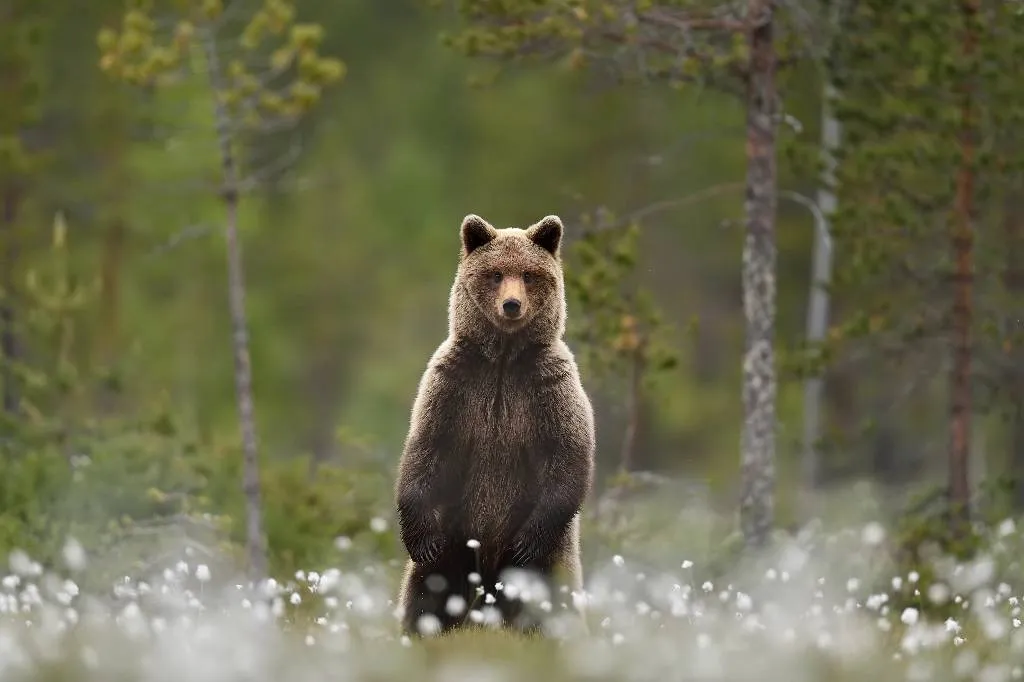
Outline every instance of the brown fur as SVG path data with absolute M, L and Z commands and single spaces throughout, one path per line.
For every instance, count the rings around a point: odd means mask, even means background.
M 548 216 L 527 229 L 496 229 L 477 216 L 469 214 L 461 225 L 462 252 L 449 303 L 449 334 L 431 358 L 420 382 L 395 486 L 401 538 L 410 555 L 399 596 L 405 633 L 416 634 L 418 617 L 431 612 L 446 631 L 466 621 L 466 613 L 451 615 L 444 609 L 450 594 L 462 595 L 468 605 L 482 606 L 466 576 L 477 571 L 489 593 L 507 567 L 538 571 L 554 589 L 563 584 L 576 591 L 583 587 L 579 554 L 579 511 L 593 479 L 595 438 L 592 408 L 580 381 L 573 355 L 562 340 L 565 328 L 565 296 L 559 249 L 564 226 L 556 216 Z M 535 628 L 538 622 L 526 620 L 519 603 L 504 599 L 495 593 L 504 624 Z M 519 316 L 511 320 L 504 304 L 513 298 L 519 301 Z M 466 545 L 471 538 L 481 543 L 476 551 Z M 554 592 L 550 600 L 557 605 L 562 599 Z

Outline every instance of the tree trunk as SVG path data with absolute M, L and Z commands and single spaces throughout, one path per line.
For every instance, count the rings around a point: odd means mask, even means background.
M 744 305 L 747 329 L 743 367 L 743 385 L 744 421 L 741 440 L 742 470 L 740 513 L 741 529 L 748 546 L 762 546 L 768 541 L 774 521 L 775 400 L 776 388 L 773 347 L 776 292 L 776 248 L 774 235 L 776 207 L 776 161 L 775 126 L 777 95 L 775 81 L 776 64 L 772 20 L 774 0 L 749 0 L 747 19 L 755 24 L 749 35 L 750 55 L 747 89 L 747 118 L 746 237 L 742 263 Z
M 268 569 L 266 541 L 263 530 L 257 435 L 255 419 L 251 364 L 246 313 L 243 256 L 238 232 L 239 172 L 233 148 L 233 133 L 230 119 L 221 99 L 224 91 L 215 45 L 211 36 L 204 40 L 209 78 L 215 101 L 215 121 L 223 178 L 222 198 L 226 211 L 225 235 L 227 256 L 228 294 L 232 332 L 236 393 L 239 415 L 243 457 L 243 490 L 246 502 L 247 530 L 247 545 L 250 575 L 256 580 L 266 578 Z
M 837 201 L 833 187 L 834 179 L 835 159 L 834 154 L 839 145 L 841 132 L 840 125 L 832 110 L 831 100 L 835 94 L 835 90 L 830 83 L 826 83 L 823 90 L 821 145 L 824 164 L 817 200 L 820 216 L 816 218 L 814 245 L 806 330 L 808 342 L 814 346 L 824 340 L 828 326 L 830 295 L 827 287 L 831 279 L 832 255 L 830 233 L 830 218 L 836 208 Z M 805 488 L 809 491 L 815 490 L 821 483 L 822 475 L 819 448 L 821 433 L 821 414 L 824 385 L 824 376 L 819 372 L 805 381 L 804 394 L 803 474 Z
M 20 394 L 15 365 L 20 359 L 15 310 L 15 280 L 14 273 L 18 258 L 17 213 L 21 195 L 15 187 L 9 186 L 4 191 L 2 201 L 2 214 L 4 237 L 3 272 L 2 287 L 4 295 L 0 303 L 0 368 L 2 372 L 2 409 L 7 416 L 14 417 L 20 410 Z
M 1023 324 L 1020 315 L 1012 311 L 1005 323 L 1005 336 L 1009 343 L 1004 378 L 1010 411 L 1009 421 L 1010 468 L 1014 481 L 1014 507 L 1019 510 L 1024 510 L 1024 347 L 1019 340 Z M 1005 251 L 1006 257 L 1003 284 L 1009 300 L 1024 300 L 1024 201 L 1018 189 L 1014 187 L 1013 194 L 1007 204 L 1005 219 Z
M 971 371 L 974 261 L 973 216 L 975 147 L 975 118 L 972 88 L 970 82 L 964 82 L 962 89 L 960 132 L 959 136 L 960 166 L 956 181 L 955 213 L 951 241 L 954 262 L 951 348 L 952 360 L 950 384 L 949 498 L 953 523 L 961 529 L 969 518 L 970 489 L 968 472 L 971 437 L 972 398 Z M 972 26 L 976 9 L 973 0 L 962 0 L 961 9 L 966 23 L 962 44 L 962 56 L 970 58 L 974 51 L 976 39 Z

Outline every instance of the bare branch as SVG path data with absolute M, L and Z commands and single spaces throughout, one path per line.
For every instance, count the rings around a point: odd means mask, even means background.
M 214 521 L 200 516 L 193 516 L 182 513 L 177 513 L 173 515 L 134 521 L 125 531 L 128 534 L 135 534 L 154 533 L 170 529 L 185 533 L 188 528 L 204 529 L 218 532 L 220 529 Z M 186 499 L 186 494 L 179 493 L 175 494 L 166 495 L 172 498 Z
M 288 150 L 274 161 L 254 171 L 240 182 L 240 191 L 246 192 L 251 190 L 293 166 L 300 156 L 303 148 L 301 142 L 295 141 L 290 145 Z
M 635 221 L 660 213 L 681 208 L 728 192 L 741 190 L 745 187 L 743 183 L 722 183 L 683 197 L 658 201 L 630 212 L 624 218 L 608 223 L 600 222 L 585 232 L 620 229 Z M 820 234 L 826 249 L 832 250 L 832 238 L 821 210 L 815 201 L 790 189 L 778 192 L 779 197 L 795 202 L 807 208 L 814 217 L 816 231 Z
M 811 212 L 814 218 L 815 229 L 823 243 L 825 250 L 830 254 L 832 250 L 832 241 L 830 232 L 828 228 L 828 222 L 817 202 L 806 196 L 791 190 L 783 190 L 778 193 L 779 198 L 788 199 L 805 207 Z
M 750 31 L 764 24 L 766 20 L 763 16 L 758 22 L 747 22 L 741 19 L 722 17 L 704 17 L 681 15 L 664 8 L 654 8 L 638 16 L 639 20 L 661 26 L 667 26 L 681 32 L 688 33 L 692 31 L 709 31 L 742 32 Z
M 716 196 L 729 192 L 744 189 L 744 183 L 724 183 L 707 188 L 681 198 L 669 199 L 653 203 L 628 213 L 624 218 L 610 223 L 601 222 L 585 232 L 596 232 L 608 230 L 620 229 L 645 217 L 666 211 L 680 208 Z
M 148 252 L 143 258 L 151 258 L 165 253 L 175 248 L 184 242 L 206 236 L 212 232 L 213 228 L 207 225 L 190 225 L 177 232 L 163 243 Z
M 681 152 L 689 145 L 701 141 L 719 137 L 733 139 L 744 132 L 743 126 L 733 126 L 720 128 L 692 129 L 685 133 L 678 136 L 670 145 L 659 152 L 653 153 L 645 153 L 637 157 L 633 163 L 652 166 L 660 166 L 665 164 L 667 159 Z

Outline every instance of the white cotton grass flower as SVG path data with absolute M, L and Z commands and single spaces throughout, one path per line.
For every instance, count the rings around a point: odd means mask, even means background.
M 661 679 L 752 679 L 770 668 L 781 677 L 800 678 L 820 656 L 844 670 L 842 681 L 870 675 L 880 679 L 930 679 L 946 669 L 937 664 L 971 651 L 957 663 L 968 677 L 993 682 L 1014 679 L 1024 647 L 1021 607 L 1022 578 L 1003 564 L 1011 560 L 982 552 L 972 561 L 911 568 L 882 576 L 871 561 L 860 561 L 871 538 L 870 524 L 834 533 L 818 530 L 797 544 L 775 546 L 771 553 L 734 567 L 707 562 L 691 546 L 681 547 L 685 561 L 673 552 L 646 555 L 627 546 L 606 551 L 597 546 L 585 560 L 583 585 L 552 587 L 531 571 L 516 569 L 494 576 L 483 564 L 463 591 L 445 595 L 447 581 L 439 582 L 438 613 L 421 617 L 413 627 L 431 637 L 453 621 L 489 629 L 500 627 L 503 605 L 519 601 L 524 614 L 543 619 L 543 633 L 559 641 L 567 680 L 591 677 Z M 456 664 L 444 654 L 447 638 L 437 642 L 439 657 L 426 659 L 422 641 L 405 637 L 398 626 L 403 611 L 396 592 L 405 559 L 367 557 L 361 544 L 358 552 L 333 553 L 338 565 L 304 566 L 258 582 L 249 581 L 229 563 L 199 551 L 170 553 L 143 575 L 118 578 L 106 590 L 78 573 L 98 566 L 96 555 L 76 572 L 58 551 L 56 566 L 37 573 L 35 562 L 24 553 L 14 558 L 9 576 L 0 577 L 0 679 L 14 678 L 39 666 L 69 661 L 89 679 L 109 679 L 137 667 L 140 682 L 179 679 L 217 680 L 240 678 L 268 682 L 284 668 L 298 680 L 321 679 L 323 670 L 343 670 L 353 679 L 433 679 Z M 506 645 L 502 637 L 477 664 L 493 679 L 510 682 L 536 669 L 533 644 Z M 477 633 L 451 639 L 464 651 L 474 651 Z M 479 549 L 476 537 L 465 543 L 469 551 Z M 18 673 L 18 660 L 29 667 Z
M 65 563 L 70 570 L 74 572 L 78 572 L 84 570 L 87 564 L 86 552 L 80 543 L 75 538 L 69 538 L 63 547 L 62 554 Z
M 885 539 L 885 529 L 880 523 L 872 521 L 863 527 L 861 534 L 861 540 L 863 544 L 872 547 L 881 545 Z

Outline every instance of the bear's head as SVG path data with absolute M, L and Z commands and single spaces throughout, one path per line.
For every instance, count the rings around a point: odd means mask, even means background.
M 497 334 L 544 341 L 562 337 L 565 325 L 565 295 L 560 253 L 564 225 L 557 216 L 549 215 L 525 229 L 516 228 L 496 229 L 478 215 L 469 214 L 461 223 L 461 256 L 450 307 L 450 322 L 454 333 L 478 337 Z

